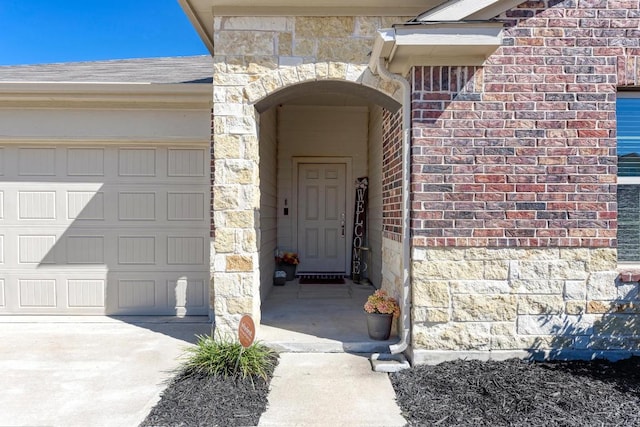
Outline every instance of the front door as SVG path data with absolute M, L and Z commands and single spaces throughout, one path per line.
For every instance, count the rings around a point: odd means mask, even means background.
M 299 273 L 346 273 L 347 260 L 346 253 L 346 188 L 345 184 L 346 170 L 346 163 L 323 163 L 321 164 L 299 164 L 298 177 L 298 249 L 300 258 Z

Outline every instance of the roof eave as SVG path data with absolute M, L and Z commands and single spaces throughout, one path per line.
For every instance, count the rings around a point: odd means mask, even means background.
M 212 104 L 212 85 L 199 83 L 189 84 L 98 83 L 58 82 L 0 82 L 0 108 L 14 107 L 31 108 L 109 108 L 132 109 L 188 109 L 193 110 L 210 109 Z
M 391 29 L 379 30 L 376 36 L 369 65 L 372 71 L 376 73 L 378 58 L 384 58 L 390 72 L 406 75 L 413 66 L 442 65 L 482 65 L 486 59 L 502 44 L 502 24 L 497 22 L 439 22 L 437 23 L 419 23 L 411 25 L 399 25 Z
M 198 12 L 193 6 L 190 0 L 178 0 L 178 2 L 197 32 L 212 56 L 214 55 L 214 46 L 212 30 L 213 30 L 213 12 L 204 13 L 204 17 L 202 11 Z M 210 25 L 208 27 L 205 23 L 210 21 Z M 202 21 L 206 18 L 206 22 Z

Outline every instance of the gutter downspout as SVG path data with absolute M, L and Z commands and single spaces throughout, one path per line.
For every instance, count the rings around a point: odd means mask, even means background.
M 389 347 L 391 354 L 400 354 L 409 347 L 411 327 L 411 297 L 410 268 L 410 228 L 409 214 L 410 202 L 409 198 L 410 176 L 410 165 L 411 105 L 411 85 L 404 77 L 390 72 L 386 67 L 385 58 L 379 57 L 376 69 L 383 79 L 400 83 L 403 91 L 402 102 L 403 113 L 402 124 L 403 139 L 402 144 L 402 197 L 403 201 L 402 210 L 403 239 L 402 252 L 402 274 L 403 292 L 401 304 L 402 308 L 401 341 Z

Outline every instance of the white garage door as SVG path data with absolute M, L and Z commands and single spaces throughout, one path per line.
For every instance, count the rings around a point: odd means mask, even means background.
M 20 146 L 0 145 L 0 314 L 109 314 L 132 315 L 206 315 L 208 311 L 209 243 L 209 174 L 207 147 L 125 146 Z

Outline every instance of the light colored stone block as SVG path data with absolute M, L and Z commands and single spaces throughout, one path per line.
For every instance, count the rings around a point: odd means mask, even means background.
M 295 17 L 295 29 L 296 37 L 311 38 L 324 38 L 328 37 L 337 38 L 348 38 L 353 36 L 355 28 L 355 18 L 347 16 L 335 16 L 333 17 Z
M 568 301 L 565 305 L 565 313 L 569 315 L 578 315 L 583 314 L 586 312 L 585 303 L 584 301 Z
M 235 231 L 225 228 L 221 228 L 216 231 L 214 242 L 214 246 L 216 253 L 231 253 L 235 251 L 235 246 L 236 242 L 235 235 Z
M 591 256 L 587 265 L 588 272 L 609 271 L 617 269 L 617 253 L 615 249 L 607 248 L 599 248 L 591 251 Z
M 257 81 L 248 85 L 244 88 L 244 92 L 247 99 L 250 103 L 254 103 L 265 97 L 267 93 L 261 81 Z
M 511 289 L 509 282 L 506 280 L 476 280 L 464 281 L 454 280 L 450 282 L 451 284 L 451 292 L 461 294 L 497 294 L 510 293 Z
M 561 295 L 522 295 L 518 297 L 518 314 L 562 314 L 564 307 L 564 301 Z
M 250 56 L 244 57 L 245 62 L 244 67 L 246 67 L 246 71 L 242 71 L 250 74 L 256 74 L 263 75 L 278 69 L 279 60 L 279 56 L 265 56 L 261 55 L 259 56 Z
M 316 79 L 316 69 L 315 64 L 311 63 L 307 63 L 301 65 L 297 67 L 299 77 L 301 82 L 304 81 L 310 81 Z
M 321 38 L 317 40 L 317 52 L 316 56 L 319 61 L 332 61 L 359 64 L 368 64 L 368 55 L 371 50 L 372 41 L 368 39 L 350 39 L 346 44 L 344 39 L 325 38 Z
M 347 64 L 342 62 L 328 62 L 328 78 L 338 80 L 346 80 Z
M 588 301 L 586 307 L 586 313 L 591 314 L 602 314 L 610 312 L 614 308 L 614 304 L 610 301 Z
M 241 240 L 242 244 L 241 249 L 246 252 L 257 252 L 257 238 L 256 233 L 254 229 L 246 229 L 241 232 L 242 236 Z
M 467 322 L 475 322 L 508 321 L 515 320 L 516 316 L 516 296 L 512 295 L 452 295 L 452 317 L 454 321 Z
M 256 130 L 256 125 L 254 117 L 248 117 L 244 116 L 242 117 L 227 117 L 226 129 L 228 129 L 228 133 L 235 134 L 255 134 Z
M 413 322 L 424 323 L 446 323 L 451 320 L 450 316 L 449 309 L 445 308 L 422 308 L 414 308 L 413 313 Z
M 481 261 L 432 261 L 428 262 L 413 263 L 413 277 L 423 277 L 436 280 L 481 280 L 483 275 L 483 266 Z
M 563 260 L 574 261 L 579 261 L 588 262 L 591 256 L 591 250 L 587 248 L 560 248 L 559 253 L 559 258 Z
M 280 56 L 291 56 L 293 53 L 293 37 L 291 33 L 281 32 L 278 36 L 278 49 L 277 54 Z
M 564 281 L 560 280 L 536 280 L 533 279 L 529 280 L 514 280 L 511 282 L 514 292 L 524 294 L 561 294 L 564 287 Z
M 564 297 L 568 300 L 584 300 L 586 297 L 586 280 L 566 280 L 564 287 Z
M 290 86 L 299 83 L 300 79 L 298 75 L 295 67 L 290 67 L 279 70 L 280 78 L 284 86 Z
M 593 331 L 593 323 L 596 318 L 592 315 L 562 315 L 522 315 L 518 317 L 518 326 L 517 333 L 523 335 L 556 335 L 561 336 L 590 335 Z
M 635 283 L 630 284 L 628 283 L 616 283 L 617 287 L 617 299 L 626 300 L 635 300 L 640 299 L 639 292 L 639 285 Z
M 271 17 L 228 17 L 223 19 L 222 29 L 227 30 L 247 30 L 250 32 L 256 32 L 273 31 L 282 32 L 287 31 L 288 27 L 287 17 L 269 16 Z
M 640 337 L 640 322 L 636 315 L 624 314 L 617 315 L 608 315 L 600 317 L 597 321 L 594 322 L 594 334 L 601 337 L 613 336 Z
M 240 197 L 239 188 L 236 186 L 214 186 L 213 192 L 214 194 L 214 210 L 238 210 L 240 207 Z
M 300 57 L 316 57 L 317 53 L 317 44 L 316 39 L 307 39 L 295 37 L 297 38 L 294 40 L 293 51 L 293 55 Z
M 465 260 L 466 251 L 462 249 L 448 248 L 437 248 L 435 249 L 429 249 L 424 251 L 425 255 L 424 259 L 431 261 L 460 261 Z
M 355 27 L 355 35 L 359 37 L 364 37 L 373 38 L 376 34 L 377 29 L 380 29 L 381 21 L 379 17 L 356 17 Z
M 518 266 L 518 279 L 525 279 L 540 280 L 547 279 L 545 280 L 551 279 L 549 269 L 549 263 L 543 260 L 535 261 L 519 261 Z
M 253 267 L 253 261 L 252 257 L 244 255 L 226 255 L 226 271 L 231 272 L 245 272 L 252 271 Z
M 504 280 L 508 279 L 509 275 L 509 261 L 505 260 L 496 260 L 492 261 L 484 261 L 484 279 L 491 280 Z
M 450 307 L 449 286 L 448 282 L 441 281 L 415 280 L 413 287 L 413 305 L 420 307 Z
M 595 272 L 590 274 L 587 283 L 587 299 L 592 300 L 615 300 L 617 293 L 616 280 L 619 274 L 615 271 L 611 271 L 609 272 Z
M 580 261 L 570 261 L 561 260 L 549 263 L 550 274 L 550 278 L 553 279 L 578 280 L 587 278 L 589 274 L 586 270 L 586 266 L 584 262 Z
M 275 55 L 274 33 L 254 31 L 218 31 L 215 38 L 216 55 Z
M 489 350 L 491 337 L 490 337 L 488 324 L 484 323 L 450 323 L 443 325 L 440 324 L 427 327 L 416 327 L 414 334 L 413 341 L 418 348 L 429 350 Z

